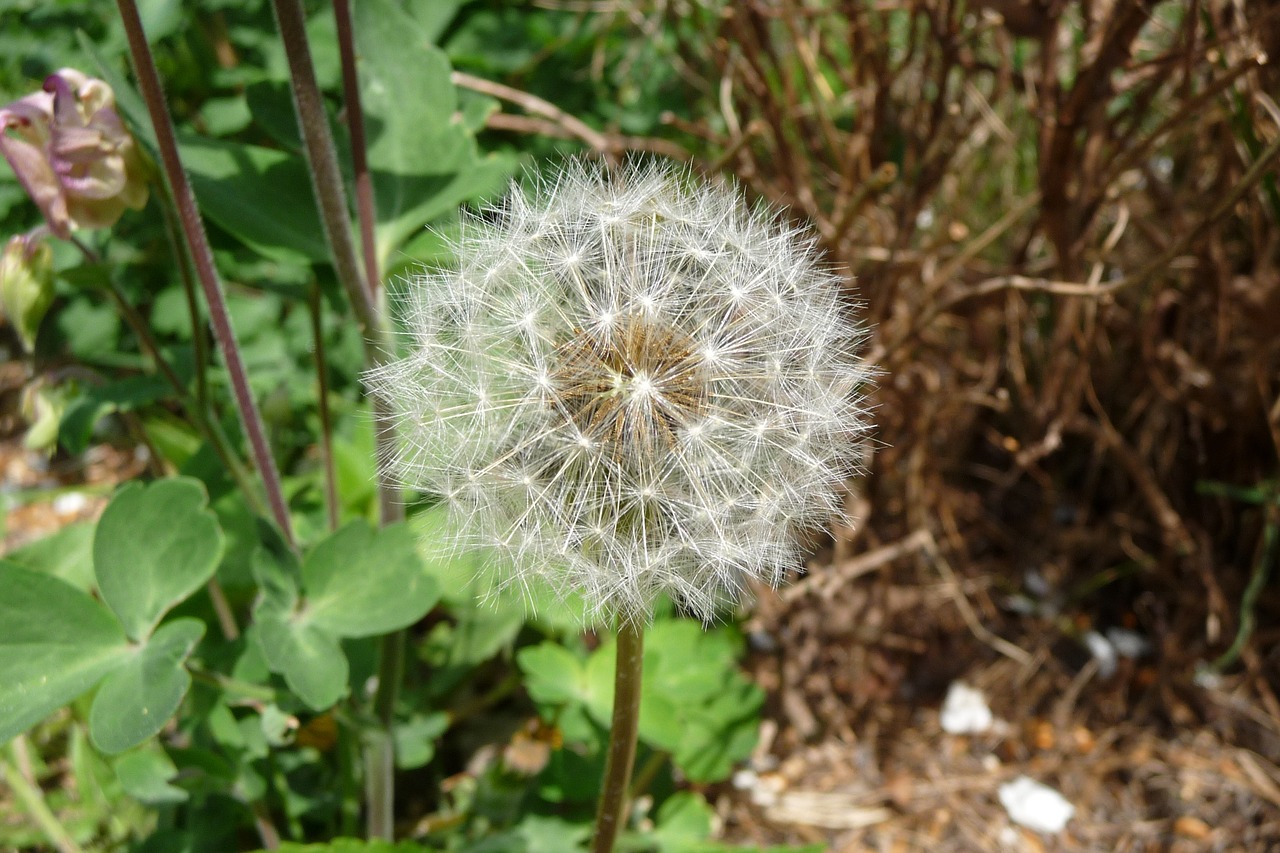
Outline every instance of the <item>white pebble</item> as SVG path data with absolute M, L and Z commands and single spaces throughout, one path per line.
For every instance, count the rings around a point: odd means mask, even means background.
M 1128 659 L 1139 659 L 1151 651 L 1151 642 L 1137 632 L 1122 628 L 1113 627 L 1108 629 L 1106 633 L 1107 638 L 1118 654 Z
M 991 729 L 994 719 L 983 692 L 960 681 L 951 684 L 940 713 L 940 723 L 943 730 L 950 734 L 973 734 L 985 732 Z
M 1051 834 L 1061 832 L 1075 812 L 1075 807 L 1056 791 L 1025 776 L 1020 777 L 1001 786 L 998 793 L 999 799 L 1013 822 L 1039 832 Z
M 52 503 L 53 510 L 60 515 L 75 515 L 82 511 L 88 504 L 88 498 L 81 492 L 68 492 L 56 497 Z
M 1083 640 L 1090 653 L 1097 662 L 1099 675 L 1104 678 L 1108 678 L 1115 673 L 1117 666 L 1117 651 L 1110 641 L 1097 631 L 1089 631 L 1083 636 Z

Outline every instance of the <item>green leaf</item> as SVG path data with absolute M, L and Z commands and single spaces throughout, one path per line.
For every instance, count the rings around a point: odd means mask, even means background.
M 645 640 L 645 675 L 646 689 L 679 699 L 683 705 L 692 705 L 707 701 L 720 692 L 726 680 L 736 672 L 737 650 L 730 634 L 724 630 L 707 631 L 698 621 L 681 619 L 658 622 L 647 632 Z
M 133 411 L 166 397 L 171 391 L 170 386 L 156 376 L 132 376 L 88 389 L 68 406 L 61 419 L 58 440 L 69 452 L 76 453 L 83 452 L 91 443 L 93 430 L 102 418 L 111 413 Z
M 430 610 L 440 598 L 438 585 L 426 572 L 417 552 L 413 535 L 405 524 L 396 524 L 375 532 L 363 519 L 349 523 L 317 545 L 304 559 L 301 576 L 306 601 L 297 622 L 301 626 L 312 626 L 335 637 L 361 637 L 381 635 L 413 624 Z
M 169 783 L 178 773 L 177 768 L 165 752 L 157 747 L 125 753 L 115 763 L 115 770 L 122 787 L 127 794 L 148 805 L 161 805 L 179 803 L 188 799 L 188 792 Z
M 556 705 L 584 701 L 586 694 L 586 671 L 581 661 L 563 646 L 548 641 L 538 645 L 522 649 L 517 655 L 517 662 L 525 677 L 525 686 L 531 698 L 536 702 Z
M 277 610 L 272 606 L 264 604 L 254 612 L 258 623 L 263 652 L 272 670 L 280 673 L 292 691 L 311 709 L 322 710 L 330 707 L 346 694 L 349 669 L 347 658 L 337 640 L 316 626 L 296 624 L 291 613 Z
M 673 761 L 692 782 L 703 783 L 719 781 L 728 777 L 737 763 L 749 757 L 758 740 L 759 713 L 764 697 L 759 687 L 740 677 L 709 704 L 686 710 L 682 716 L 683 735 L 673 752 Z
M 213 513 L 206 508 L 207 497 L 200 481 L 184 478 L 162 479 L 148 486 L 133 482 L 121 489 L 103 513 L 94 538 L 94 565 L 102 598 L 116 614 L 131 639 L 139 641 L 147 637 L 170 608 L 196 591 L 213 575 L 224 547 L 223 535 Z
M 362 103 L 372 132 L 368 154 L 377 208 L 377 242 L 380 268 L 385 269 L 392 251 L 426 223 L 469 199 L 499 190 L 513 166 L 506 158 L 480 158 L 474 139 L 454 116 L 457 106 L 456 91 L 450 79 L 450 65 L 443 52 L 432 44 L 432 30 L 423 28 L 392 0 L 368 0 L 355 5 L 357 44 L 361 60 Z
M 419 620 L 439 600 L 439 585 L 427 572 L 408 526 L 394 525 L 375 532 L 364 520 L 355 520 L 320 542 L 305 558 L 300 571 L 287 551 L 259 549 L 254 557 L 254 573 L 264 593 L 254 612 L 264 655 L 272 670 L 281 674 L 297 696 L 317 711 L 331 706 L 346 693 L 350 666 L 338 639 L 375 636 L 405 627 Z
M 436 712 L 428 714 L 415 714 L 406 721 L 397 723 L 393 730 L 396 766 L 401 769 L 411 769 L 424 766 L 430 762 L 435 754 L 436 742 L 448 728 L 450 720 L 449 715 L 443 712 Z
M 677 792 L 664 802 L 657 812 L 657 827 L 651 836 L 662 853 L 674 853 L 686 851 L 692 846 L 707 839 L 712 834 L 715 812 L 702 796 L 691 792 Z
M 50 535 L 28 544 L 10 553 L 5 559 L 24 568 L 62 579 L 81 590 L 88 591 L 95 586 L 92 559 L 92 543 L 94 532 L 94 523 L 82 522 L 68 525 Z
M 190 686 L 191 678 L 182 665 L 206 630 L 203 622 L 193 618 L 181 618 L 168 623 L 158 630 L 104 681 L 94 698 L 89 715 L 89 727 L 92 740 L 99 749 L 109 754 L 121 752 L 138 744 L 160 731 L 177 709 Z
M 269 667 L 283 676 L 290 689 L 311 708 L 320 710 L 330 707 L 346 693 L 349 669 L 347 659 L 336 639 L 313 625 L 299 625 L 298 620 L 300 598 L 299 581 L 300 572 L 293 555 L 278 542 L 276 549 L 258 548 L 253 557 L 253 571 L 263 593 L 254 610 L 254 633 Z
M 286 263 L 325 261 L 329 257 L 304 160 L 291 153 L 256 146 L 187 136 L 182 140 L 181 153 L 201 209 L 211 220 L 262 255 Z
M 559 818 L 532 814 L 523 818 L 515 828 L 513 833 L 525 841 L 524 853 L 564 853 L 570 851 L 583 850 L 592 833 L 592 826 L 582 823 L 571 823 Z
M 24 569 L 0 560 L 0 685 L 0 743 L 6 742 L 93 686 L 99 679 L 119 666 L 129 650 L 122 630 L 111 614 L 90 596 L 58 578 Z

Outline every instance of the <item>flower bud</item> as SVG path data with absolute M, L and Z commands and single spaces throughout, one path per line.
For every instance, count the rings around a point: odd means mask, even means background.
M 64 69 L 46 78 L 42 91 L 25 96 L 0 109 L 0 150 L 31 198 L 39 206 L 52 232 L 65 239 L 72 230 L 108 227 L 118 220 L 125 208 L 142 209 L 148 198 L 143 159 L 115 109 L 113 92 L 106 83 L 71 69 Z
M 52 251 L 45 241 L 34 239 L 27 235 L 18 235 L 9 240 L 0 256 L 0 312 L 17 331 L 26 350 L 32 352 L 39 326 L 53 299 Z
M 55 386 L 38 380 L 27 385 L 23 393 L 21 403 L 21 415 L 30 425 L 23 441 L 23 447 L 28 450 L 51 455 L 56 450 L 61 422 L 75 390 L 74 383 Z

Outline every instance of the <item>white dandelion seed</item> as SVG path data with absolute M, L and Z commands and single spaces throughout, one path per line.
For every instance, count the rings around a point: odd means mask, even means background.
M 866 331 L 847 314 L 838 277 L 823 267 L 812 239 L 770 211 L 750 209 L 734 188 L 712 185 L 672 166 L 632 164 L 612 171 L 575 161 L 527 194 L 516 189 L 497 207 L 464 218 L 455 270 L 423 275 L 408 282 L 407 336 L 412 352 L 365 376 L 369 387 L 396 411 L 403 448 L 384 464 L 406 486 L 442 496 L 459 548 L 479 551 L 499 586 L 525 587 L 540 578 L 560 593 L 578 592 L 598 614 L 644 622 L 662 593 L 707 622 L 754 578 L 776 586 L 801 557 L 794 532 L 841 515 L 841 486 L 857 471 L 870 425 L 863 399 L 873 372 L 856 354 Z

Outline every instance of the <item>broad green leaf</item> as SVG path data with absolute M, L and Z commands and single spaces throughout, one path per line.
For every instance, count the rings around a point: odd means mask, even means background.
M 431 43 L 437 43 L 449 26 L 466 0 L 412 0 L 405 6 L 406 10 L 415 20 L 422 38 Z
M 337 702 L 348 691 L 349 663 L 338 639 L 374 636 L 402 628 L 420 619 L 439 600 L 439 587 L 418 554 L 412 534 L 406 525 L 395 525 L 375 532 L 364 520 L 357 519 L 322 541 L 306 556 L 300 571 L 289 553 L 259 549 L 254 558 L 254 574 L 264 593 L 253 613 L 264 656 L 272 670 L 281 674 L 294 692 L 311 708 L 322 710 Z
M 140 647 L 132 650 L 129 658 L 106 678 L 94 698 L 89 715 L 90 735 L 96 747 L 109 754 L 121 752 L 138 744 L 160 731 L 177 709 L 190 686 L 191 677 L 182 665 L 204 633 L 204 623 L 194 618 L 181 618 L 165 624 Z
M 728 777 L 735 764 L 749 757 L 757 742 L 759 726 L 759 712 L 763 702 L 763 691 L 740 676 L 710 703 L 687 709 L 682 715 L 683 736 L 673 752 L 673 761 L 691 781 L 704 783 L 719 781 Z
M 474 139 L 463 124 L 454 120 L 457 103 L 456 91 L 450 79 L 450 67 L 445 54 L 431 43 L 433 36 L 391 0 L 367 0 L 355 6 L 355 26 L 361 63 L 362 100 L 370 129 L 369 160 L 377 208 L 377 242 L 380 268 L 385 268 L 392 251 L 426 223 L 469 199 L 498 190 L 511 170 L 511 162 L 495 157 L 480 158 Z
M 615 686 L 617 645 L 615 638 L 610 638 L 601 643 L 586 661 L 583 691 L 583 704 L 590 715 L 599 723 L 608 728 L 611 721 Z M 643 705 L 640 725 L 644 727 Z M 645 660 L 650 657 L 646 648 Z
M 93 430 L 102 418 L 112 413 L 132 411 L 164 398 L 173 391 L 165 381 L 153 376 L 132 376 L 88 389 L 68 406 L 63 415 L 59 427 L 58 440 L 68 452 L 77 453 L 83 452 L 91 442 Z
M 564 853 L 570 851 L 583 850 L 592 833 L 592 827 L 585 823 L 571 823 L 560 818 L 533 814 L 523 818 L 512 832 L 525 842 L 524 853 Z
M 92 543 L 94 532 L 94 523 L 81 522 L 68 525 L 54 533 L 26 545 L 10 553 L 5 559 L 21 567 L 65 580 L 79 589 L 87 591 L 93 588 L 96 582 L 93 572 L 92 555 Z
M 449 715 L 443 712 L 435 712 L 428 714 L 415 714 L 406 721 L 397 723 L 393 730 L 396 766 L 402 769 L 410 769 L 420 767 L 429 763 L 435 755 L 436 742 L 449 726 Z
M 640 740 L 654 748 L 673 753 L 673 760 L 689 779 L 700 782 L 719 781 L 730 773 L 734 764 L 748 757 L 756 742 L 759 710 L 763 701 L 762 692 L 737 671 L 735 635 L 727 630 L 708 632 L 693 619 L 657 622 L 646 634 L 639 730 Z M 580 686 L 571 698 L 559 698 L 571 711 L 579 704 L 597 725 L 607 727 L 611 722 L 616 644 L 611 638 L 600 645 L 586 661 Z M 566 737 L 581 736 L 564 723 Z M 561 719 L 573 721 L 572 713 L 566 713 Z
M 174 477 L 145 486 L 134 481 L 121 489 L 101 516 L 94 539 L 95 571 L 102 597 L 114 611 L 131 639 L 144 640 L 167 611 L 201 587 L 213 574 L 223 551 L 223 535 L 213 513 L 206 508 L 207 497 L 200 481 Z
M 683 704 L 692 705 L 708 700 L 720 692 L 726 681 L 737 672 L 737 650 L 729 633 L 723 629 L 708 631 L 696 620 L 681 619 L 657 622 L 647 633 L 645 639 L 645 682 L 647 691 L 656 691 L 677 699 Z
M 179 771 L 164 751 L 156 747 L 126 753 L 115 761 L 115 770 L 122 787 L 127 794 L 144 803 L 151 805 L 162 805 L 183 802 L 189 798 L 188 792 L 170 783 Z
M 312 709 L 322 710 L 331 706 L 346 693 L 349 668 L 345 654 L 334 637 L 313 625 L 299 624 L 300 592 L 298 586 L 299 571 L 294 556 L 279 545 L 274 551 L 259 547 L 253 557 L 253 572 L 262 590 L 262 595 L 254 610 L 253 634 L 270 669 L 282 675 L 292 691 Z
M 536 703 L 559 704 L 584 701 L 586 690 L 586 673 L 583 665 L 570 651 L 555 643 L 546 642 L 522 649 L 517 655 L 517 662 L 525 677 L 525 688 Z
M 325 261 L 329 257 L 304 160 L 291 153 L 250 145 L 188 136 L 182 140 L 181 154 L 201 209 L 214 222 L 262 255 L 286 263 Z
M 601 726 L 607 728 L 611 720 L 615 670 L 615 640 L 609 639 L 603 643 L 584 661 L 562 646 L 548 641 L 522 650 L 517 655 L 517 662 L 525 676 L 525 687 L 537 703 L 561 707 L 555 717 L 567 741 L 585 742 L 591 739 L 593 731 Z
M 0 560 L 0 664 L 0 743 L 5 743 L 96 684 L 104 676 L 116 668 L 128 656 L 129 648 L 121 628 L 109 612 L 90 596 L 62 580 Z
M 657 827 L 651 836 L 662 853 L 683 853 L 690 850 L 691 846 L 703 841 L 711 835 L 715 817 L 714 809 L 699 795 L 691 792 L 677 792 L 664 802 L 657 812 Z
M 310 708 L 318 710 L 329 708 L 345 695 L 348 685 L 349 664 L 341 646 L 333 636 L 314 626 L 299 625 L 290 613 L 277 611 L 267 604 L 255 610 L 263 652 L 273 670 L 281 674 L 292 691 Z
M 375 531 L 363 520 L 355 520 L 322 541 L 304 558 L 302 580 L 305 602 L 297 624 L 316 628 L 335 637 L 358 637 L 375 636 L 405 627 L 417 621 L 439 600 L 439 589 L 434 579 L 428 575 L 418 554 L 412 533 L 405 524 L 397 524 Z

